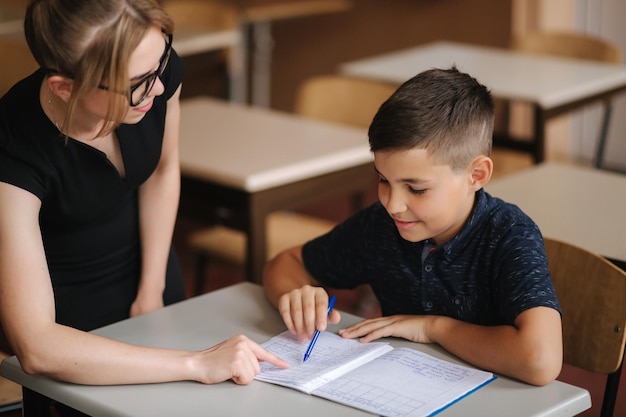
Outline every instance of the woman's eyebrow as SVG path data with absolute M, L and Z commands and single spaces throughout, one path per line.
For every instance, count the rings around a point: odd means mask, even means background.
M 148 71 L 148 72 L 132 77 L 131 77 L 130 81 L 137 81 L 142 79 L 151 74 L 154 71 Z

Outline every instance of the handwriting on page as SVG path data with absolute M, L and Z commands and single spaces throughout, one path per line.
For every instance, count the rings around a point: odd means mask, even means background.
M 433 400 L 442 396 L 458 397 L 475 386 L 472 376 L 479 371 L 450 363 L 411 349 L 396 349 L 372 361 L 315 390 L 314 394 L 329 399 L 388 416 L 426 416 L 437 410 L 439 406 L 431 406 Z

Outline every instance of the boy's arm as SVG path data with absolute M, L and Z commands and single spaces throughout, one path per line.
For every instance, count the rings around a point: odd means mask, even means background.
M 329 298 L 327 293 L 313 277 L 307 272 L 302 259 L 302 245 L 282 252 L 269 262 L 265 267 L 263 275 L 263 285 L 266 296 L 271 303 L 277 307 L 288 329 L 301 340 L 311 339 L 316 329 L 322 331 L 326 329 L 327 322 L 336 323 L 340 321 L 340 314 L 334 309 L 328 317 L 327 311 Z
M 525 311 L 516 318 L 513 326 L 482 326 L 468 323 L 445 316 L 392 316 L 363 321 L 339 332 L 342 336 L 350 338 L 363 337 L 361 341 L 366 342 L 388 336 L 400 337 L 423 343 L 438 343 L 446 350 L 473 365 L 536 385 L 548 384 L 558 376 L 562 365 L 562 342 L 561 319 L 559 312 L 549 307 L 536 307 Z
M 477 366 L 536 385 L 546 385 L 557 377 L 561 370 L 563 359 L 561 317 L 558 311 L 548 307 L 535 307 L 521 313 L 516 319 L 513 326 L 477 326 L 444 317 L 437 317 L 431 323 L 428 329 L 428 333 L 432 340 L 459 357 Z

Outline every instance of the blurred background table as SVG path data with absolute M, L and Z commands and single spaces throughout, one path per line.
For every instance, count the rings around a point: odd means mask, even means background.
M 295 208 L 310 203 L 342 195 L 354 195 L 354 206 L 361 205 L 361 197 L 370 190 L 376 179 L 365 129 L 361 129 L 309 119 L 291 114 L 255 107 L 251 107 L 209 98 L 193 98 L 181 102 L 180 153 L 182 180 L 180 214 L 205 220 L 209 223 L 219 223 L 245 232 L 247 236 L 246 267 L 248 280 L 260 282 L 262 269 L 266 261 L 266 216 L 273 211 Z
M 623 268 L 626 266 L 626 222 L 623 217 L 626 212 L 626 175 L 620 174 L 574 165 L 546 162 L 492 181 L 486 186 L 486 191 L 495 196 L 517 205 L 537 223 L 544 235 L 577 245 L 608 258 Z
M 603 63 L 577 59 L 525 54 L 507 49 L 441 41 L 345 63 L 340 66 L 340 71 L 350 75 L 376 79 L 400 84 L 422 71 L 433 68 L 449 68 L 454 65 L 461 71 L 469 73 L 490 90 L 495 98 L 528 102 L 534 107 L 534 126 L 533 141 L 525 142 L 504 137 L 499 139 L 500 145 L 530 152 L 537 163 L 543 161 L 545 156 L 544 141 L 546 124 L 548 120 L 592 102 L 606 99 L 626 90 L 626 69 L 624 65 Z

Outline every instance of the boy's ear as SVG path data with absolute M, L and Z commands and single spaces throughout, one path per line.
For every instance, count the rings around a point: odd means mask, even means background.
M 478 157 L 472 162 L 470 166 L 471 186 L 474 191 L 476 191 L 485 186 L 489 181 L 493 172 L 493 161 L 488 157 L 483 155 Z
M 55 94 L 58 97 L 65 102 L 68 102 L 71 96 L 73 86 L 73 82 L 72 80 L 60 75 L 50 75 L 47 80 L 47 85 L 51 93 Z

